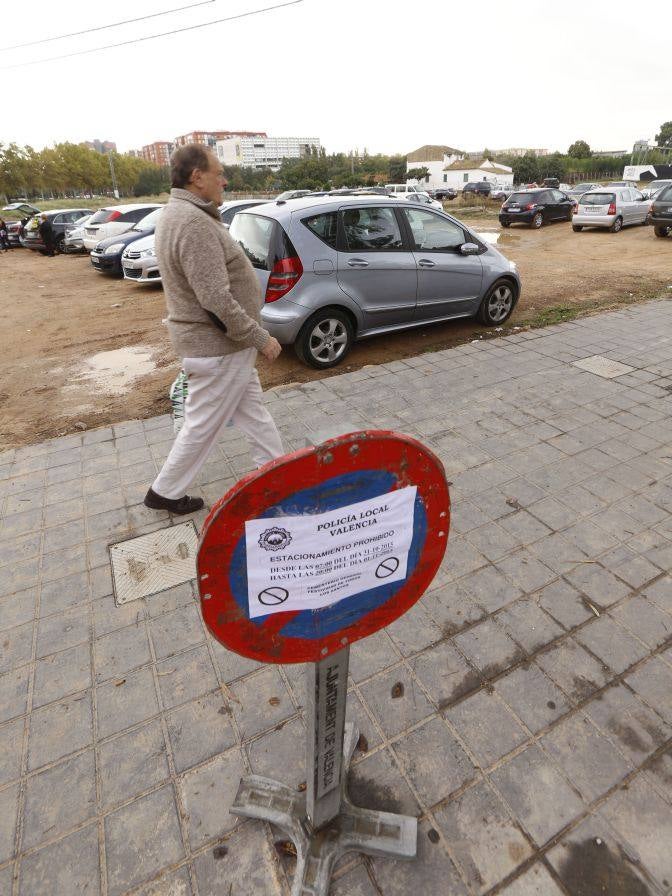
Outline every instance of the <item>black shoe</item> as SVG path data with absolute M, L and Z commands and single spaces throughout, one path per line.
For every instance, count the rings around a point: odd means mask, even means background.
M 147 493 L 144 500 L 144 505 L 152 509 L 166 510 L 176 515 L 183 515 L 192 513 L 199 510 L 204 506 L 204 502 L 201 498 L 191 497 L 186 495 L 179 499 L 169 499 L 161 496 L 156 493 L 150 488 Z

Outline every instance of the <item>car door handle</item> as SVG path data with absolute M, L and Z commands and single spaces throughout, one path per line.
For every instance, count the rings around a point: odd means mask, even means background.
M 436 263 L 428 259 L 421 259 L 417 262 L 420 267 L 429 268 L 436 266 Z
M 370 264 L 366 261 L 358 258 L 354 258 L 347 261 L 348 266 L 358 268 L 365 268 Z

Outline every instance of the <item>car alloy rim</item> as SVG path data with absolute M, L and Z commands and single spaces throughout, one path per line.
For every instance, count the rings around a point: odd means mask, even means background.
M 614 228 L 617 232 L 620 231 L 622 224 L 622 223 L 619 218 L 615 222 Z
M 310 334 L 309 345 L 311 355 L 317 360 L 324 363 L 336 361 L 344 352 L 347 346 L 348 336 L 346 328 L 342 321 L 335 319 L 326 319 L 317 324 Z
M 533 222 L 535 227 L 540 227 L 543 221 L 543 217 L 539 212 L 538 214 L 534 216 Z
M 488 302 L 488 311 L 490 319 L 496 323 L 502 321 L 509 314 L 512 307 L 513 299 L 513 292 L 508 286 L 502 285 L 493 291 Z

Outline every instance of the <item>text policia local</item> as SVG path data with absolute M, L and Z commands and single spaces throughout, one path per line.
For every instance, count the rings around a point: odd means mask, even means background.
M 317 531 L 328 530 L 331 536 L 342 535 L 348 532 L 367 527 L 378 523 L 377 516 L 389 511 L 389 505 L 385 504 L 378 507 L 369 508 L 361 512 L 357 515 L 353 514 L 349 514 L 343 517 L 327 521 L 317 526 Z

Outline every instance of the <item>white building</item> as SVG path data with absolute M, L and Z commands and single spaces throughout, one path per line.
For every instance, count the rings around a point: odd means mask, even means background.
M 483 160 L 480 164 L 476 161 L 468 160 L 456 160 L 443 169 L 443 184 L 461 191 L 465 184 L 471 182 L 487 181 L 501 188 L 513 188 L 513 173 L 510 167 L 488 160 Z
M 215 145 L 218 158 L 224 165 L 241 166 L 274 170 L 279 169 L 284 158 L 302 158 L 310 154 L 311 149 L 318 152 L 320 148 L 320 140 L 315 137 L 243 137 L 234 135 L 226 138 L 217 140 Z
M 413 179 L 407 181 L 429 189 L 435 189 L 444 184 L 443 173 L 445 166 L 457 160 L 464 158 L 465 154 L 460 150 L 448 146 L 438 145 L 425 145 L 407 155 L 407 172 L 417 168 L 427 167 L 429 174 L 420 182 Z

